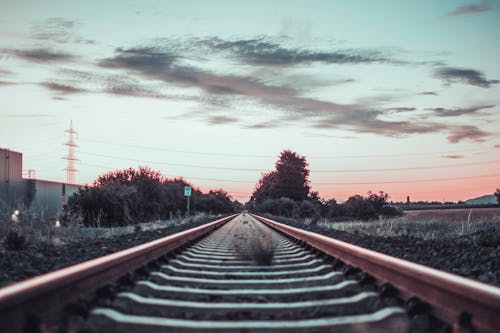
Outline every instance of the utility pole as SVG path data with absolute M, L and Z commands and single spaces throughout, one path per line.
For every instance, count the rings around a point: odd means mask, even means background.
M 75 173 L 77 170 L 75 167 L 75 161 L 79 161 L 75 156 L 74 152 L 74 148 L 79 146 L 74 142 L 74 136 L 77 132 L 73 129 L 72 124 L 72 120 L 70 123 L 70 128 L 65 131 L 69 136 L 69 140 L 63 144 L 68 147 L 67 155 L 63 158 L 67 160 L 67 167 L 63 170 L 66 170 L 66 182 L 69 184 L 75 184 Z

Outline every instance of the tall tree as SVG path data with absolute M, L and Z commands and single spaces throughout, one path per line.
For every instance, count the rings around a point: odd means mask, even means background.
M 280 154 L 275 166 L 275 170 L 269 173 L 263 174 L 252 195 L 252 199 L 258 204 L 269 198 L 276 199 L 286 197 L 296 201 L 302 201 L 307 199 L 310 191 L 309 173 L 308 164 L 305 157 L 298 154 L 290 150 L 283 150 Z

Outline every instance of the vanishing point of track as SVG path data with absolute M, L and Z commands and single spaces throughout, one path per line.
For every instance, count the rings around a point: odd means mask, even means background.
M 89 261 L 0 289 L 0 325 L 5 332 L 39 331 L 126 332 L 255 332 L 416 332 L 432 325 L 456 332 L 494 332 L 500 330 L 500 289 L 495 287 L 395 258 L 316 234 L 294 228 L 254 215 L 242 213 L 218 220 L 208 224 L 123 251 Z

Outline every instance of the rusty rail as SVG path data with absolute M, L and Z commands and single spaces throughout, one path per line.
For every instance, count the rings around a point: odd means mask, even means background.
M 79 295 L 96 289 L 122 276 L 163 255 L 167 252 L 175 249 L 219 227 L 233 218 L 238 214 L 235 214 L 204 225 L 158 239 L 138 246 L 84 262 L 14 284 L 0 289 L 0 327 L 11 332 L 19 332 L 25 329 L 26 322 L 30 317 L 34 316 L 49 324 L 57 322 L 62 314 L 65 305 L 77 299 Z
M 415 296 L 429 303 L 433 308 L 433 312 L 436 316 L 453 325 L 455 332 L 463 332 L 467 331 L 461 322 L 465 318 L 470 318 L 472 326 L 479 332 L 498 332 L 500 328 L 500 288 L 473 280 L 380 253 L 318 234 L 288 226 L 266 218 L 252 214 L 253 217 L 269 226 L 310 245 L 349 264 L 361 269 L 372 275 L 380 281 L 392 284 L 405 294 Z

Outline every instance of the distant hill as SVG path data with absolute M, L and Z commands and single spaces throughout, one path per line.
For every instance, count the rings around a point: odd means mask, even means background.
M 496 196 L 494 195 L 486 195 L 467 200 L 464 202 L 468 205 L 475 205 L 492 204 L 496 204 L 497 202 Z

